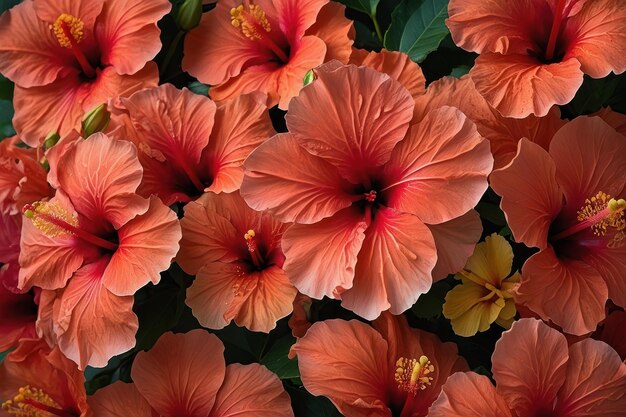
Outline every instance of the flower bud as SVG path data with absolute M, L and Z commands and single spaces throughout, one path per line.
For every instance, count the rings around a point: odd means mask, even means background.
M 188 31 L 198 26 L 202 15 L 202 0 L 185 0 L 180 7 L 178 12 L 176 16 L 176 22 L 181 29 L 185 31 Z
M 90 111 L 86 114 L 82 121 L 82 137 L 87 138 L 95 133 L 104 131 L 107 127 L 110 121 L 110 112 L 108 112 L 106 104 L 101 104 Z
M 306 86 L 312 83 L 317 77 L 314 71 L 313 70 L 309 70 L 305 75 L 303 81 L 303 86 Z
M 45 139 L 43 145 L 44 151 L 46 151 L 53 147 L 60 139 L 60 137 L 58 133 L 53 131 L 48 134 Z

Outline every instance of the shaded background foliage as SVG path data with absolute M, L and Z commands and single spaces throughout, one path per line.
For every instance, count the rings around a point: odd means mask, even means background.
M 378 51 L 382 48 L 404 52 L 421 65 L 428 83 L 447 75 L 458 77 L 468 73 L 477 55 L 454 46 L 445 23 L 448 0 L 340 0 L 347 8 L 347 16 L 354 21 L 356 32 L 355 47 Z M 201 327 L 185 303 L 185 292 L 194 280 L 174 264 L 169 270 L 162 273 L 162 281 L 157 285 L 149 285 L 136 293 L 134 311 L 138 315 L 140 324 L 136 347 L 131 351 L 112 359 L 107 367 L 101 369 L 87 368 L 86 373 L 86 387 L 89 394 L 117 380 L 130 381 L 130 371 L 133 359 L 137 352 L 149 349 L 165 331 L 184 332 Z M 340 415 L 328 400 L 312 396 L 302 387 L 296 360 L 289 360 L 287 355 L 294 340 L 285 317 L 270 334 L 252 332 L 231 324 L 220 331 L 213 331 L 224 343 L 227 363 L 246 363 L 258 362 L 266 366 L 280 377 L 292 399 L 295 415 L 301 417 L 328 417 Z M 456 284 L 456 280 L 451 276 L 433 285 L 406 314 L 412 326 L 436 333 L 442 340 L 455 342 L 474 371 L 490 376 L 490 356 L 502 331 L 498 326 L 493 326 L 489 331 L 467 338 L 455 336 L 448 320 L 441 315 L 445 294 Z M 573 100 L 561 108 L 562 117 L 570 118 L 591 113 L 609 105 L 616 111 L 626 114 L 626 73 L 618 76 L 612 74 L 605 78 L 596 80 L 587 77 Z M 155 59 L 160 69 L 161 83 L 171 83 L 179 88 L 186 87 L 198 94 L 207 95 L 209 88 L 181 70 L 183 32 L 178 29 L 174 17 L 182 1 L 173 0 L 173 11 L 160 22 L 163 48 Z M 516 255 L 513 267 L 515 271 L 533 251 L 513 241 L 503 214 L 499 208 L 499 198 L 489 190 L 478 205 L 484 229 L 483 236 L 496 232 L 510 239 Z M 0 139 L 15 135 L 11 121 L 13 115 L 12 98 L 14 85 L 0 74 Z M 313 303 L 311 313 L 313 321 L 333 318 L 360 319 L 352 313 L 341 308 L 339 301 L 325 299 Z M 276 130 L 285 131 L 284 112 L 276 108 L 269 110 Z M 20 0 L 0 0 L 0 13 L 17 4 Z M 182 216 L 182 206 L 175 206 L 176 211 Z M 204 5 L 203 12 L 210 10 L 213 5 Z M 0 362 L 3 357 L 6 353 L 0 353 Z

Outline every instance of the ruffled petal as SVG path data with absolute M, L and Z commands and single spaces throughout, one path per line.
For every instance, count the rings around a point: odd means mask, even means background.
M 253 150 L 276 133 L 273 128 L 265 104 L 265 97 L 261 94 L 251 94 L 240 96 L 232 100 L 220 103 L 215 116 L 215 125 L 208 146 L 203 152 L 201 166 L 210 166 L 212 170 L 213 181 L 205 191 L 211 191 L 217 193 L 223 192 L 230 193 L 236 191 L 241 185 L 244 174 L 243 163 Z
M 171 3 L 166 0 L 152 0 L 148 2 L 141 0 L 107 0 L 98 19 L 96 29 L 96 36 L 101 49 L 101 59 L 102 63 L 113 66 L 119 75 L 134 74 L 143 68 L 146 62 L 154 58 L 161 48 L 160 31 L 156 23 L 171 10 Z
M 399 82 L 408 90 L 412 97 L 417 98 L 426 92 L 426 80 L 419 65 L 413 61 L 406 53 L 383 49 L 379 52 L 354 49 L 350 59 L 350 63 L 360 66 L 368 66 L 380 72 L 386 73 L 392 78 Z
M 434 225 L 427 225 L 434 239 L 437 250 L 437 263 L 433 269 L 432 276 L 434 282 L 445 278 L 449 275 L 460 271 L 473 252 L 476 245 L 482 234 L 483 229 L 479 214 L 474 210 L 470 210 L 465 214 L 452 220 L 442 223 Z
M 304 225 L 296 224 L 289 227 L 283 235 L 282 248 L 286 258 L 283 268 L 292 282 L 299 291 L 313 298 L 320 299 L 326 296 L 332 298 L 339 298 L 344 291 L 352 287 L 358 255 L 365 237 L 365 232 L 367 225 L 363 215 L 358 209 L 348 208 L 337 213 L 331 217 L 310 225 Z
M 505 332 L 497 343 L 492 358 L 492 369 L 498 393 L 502 395 L 511 409 L 515 411 L 517 415 L 530 416 L 545 413 L 552 413 L 554 403 L 560 390 L 566 379 L 567 363 L 569 358 L 566 338 L 562 334 L 536 319 L 521 319 L 514 323 L 511 329 Z
M 214 261 L 206 264 L 198 270 L 195 280 L 188 289 L 185 302 L 191 309 L 194 316 L 202 326 L 211 329 L 221 329 L 230 323 L 233 317 L 226 318 L 226 312 L 230 310 L 236 296 L 236 292 L 244 292 L 236 289 L 244 285 L 248 287 L 248 283 L 241 283 L 242 279 L 247 281 L 247 276 L 241 277 L 241 267 L 235 264 Z M 245 297 L 250 294 L 246 292 Z
M 208 417 L 293 417 L 290 398 L 284 389 L 278 377 L 263 366 L 258 364 L 243 365 L 239 364 L 230 364 L 226 369 L 224 381 L 216 396 L 214 407 Z
M 483 332 L 488 330 L 492 323 L 496 320 L 504 305 L 498 305 L 490 300 L 489 295 L 491 291 L 482 286 L 470 282 L 455 286 L 446 295 L 443 307 L 443 315 L 450 320 L 454 333 L 460 336 L 468 337 L 473 336 L 478 332 Z
M 271 0 L 276 9 L 276 15 L 281 29 L 292 46 L 304 35 L 305 31 L 315 24 L 318 18 L 318 14 L 329 1 L 327 0 L 308 0 L 304 1 L 298 0 Z
M 416 215 L 425 223 L 437 224 L 459 217 L 474 208 L 487 188 L 487 176 L 491 172 L 493 161 L 489 148 L 489 142 L 485 140 L 477 133 L 475 125 L 458 110 L 450 107 L 442 107 L 432 111 L 418 124 L 411 127 L 406 138 L 395 147 L 389 161 L 385 166 L 383 177 L 385 181 L 382 185 L 388 207 Z
M 545 320 L 551 320 L 566 332 L 575 335 L 582 335 L 593 331 L 605 316 L 604 306 L 608 296 L 607 286 L 598 271 L 585 263 L 579 261 L 566 259 L 559 259 L 551 247 L 532 256 L 524 265 L 522 271 L 522 278 L 518 291 L 517 302 L 525 304 Z
M 66 0 L 58 0 L 53 2 L 45 1 L 47 2 L 34 1 L 34 7 L 39 18 L 49 24 L 54 23 L 59 16 L 64 13 L 69 14 L 78 18 L 83 21 L 85 28 L 85 32 L 92 30 L 97 17 L 102 11 L 105 0 L 84 1 Z
M 548 153 L 538 145 L 532 143 L 526 139 L 519 141 L 517 155 L 507 166 L 492 173 L 490 177 L 491 186 L 502 198 L 500 205 L 505 214 L 510 228 L 516 241 L 542 249 L 546 248 L 548 244 L 548 235 L 551 223 L 557 217 L 563 206 L 563 193 L 556 179 L 557 167 Z
M 159 417 L 157 413 L 153 410 L 148 402 L 144 399 L 136 388 L 134 384 L 128 384 L 117 380 L 115 383 L 100 389 L 93 395 L 89 397 L 89 404 L 95 415 L 99 417 Z
M 140 288 L 150 282 L 157 284 L 160 279 L 160 272 L 168 269 L 172 260 L 177 253 L 179 248 L 178 243 L 182 235 L 180 225 L 175 213 L 161 202 L 157 197 L 151 196 L 149 209 L 143 214 L 136 217 L 124 225 L 117 231 L 119 243 L 118 249 L 114 252 L 102 278 L 102 285 L 116 295 L 132 295 Z
M 265 142 L 252 153 L 245 162 L 245 177 L 241 187 L 241 195 L 252 208 L 259 211 L 270 210 L 278 220 L 285 222 L 314 223 L 332 215 L 352 204 L 352 197 L 347 191 L 349 187 L 336 168 L 324 159 L 309 153 L 299 145 L 292 133 L 281 133 Z
M 371 224 L 366 231 L 362 247 L 359 253 L 352 288 L 341 295 L 342 306 L 369 320 L 375 319 L 383 311 L 389 310 L 394 314 L 400 314 L 412 306 L 420 295 L 428 291 L 432 283 L 431 273 L 437 259 L 435 243 L 430 231 L 416 216 L 386 208 L 382 208 L 377 211 Z
M 358 417 L 386 417 L 391 414 L 385 402 L 388 380 L 396 369 L 390 367 L 388 361 L 387 344 L 380 334 L 369 326 L 355 320 L 347 321 L 335 319 L 314 323 L 303 338 L 299 339 L 292 349 L 297 354 L 301 378 L 306 389 L 314 395 L 323 395 L 329 398 L 342 414 Z M 330 385 L 327 381 L 334 381 Z
M 132 296 L 118 297 L 101 285 L 101 279 L 108 261 L 106 257 L 96 262 L 85 266 L 75 273 L 65 289 L 57 293 L 53 308 L 53 328 L 58 345 L 64 355 L 78 364 L 81 370 L 87 366 L 104 367 L 112 357 L 127 351 L 135 346 L 135 336 L 138 326 L 138 320 L 132 309 L 134 300 Z
M 567 104 L 572 100 L 583 81 L 583 74 L 580 68 L 580 62 L 574 58 L 552 64 L 544 64 L 532 57 L 525 55 L 503 55 L 491 53 L 484 53 L 477 58 L 470 74 L 476 88 L 489 104 L 506 117 L 523 118 L 533 114 L 539 117 L 545 116 L 552 106 Z
M 626 70 L 626 10 L 620 0 L 606 0 L 602 1 L 586 1 L 579 13 L 569 19 L 563 36 L 572 40 L 565 57 L 574 57 L 581 62 L 581 70 L 595 79 L 605 77 L 611 72 L 619 74 Z
M 496 391 L 490 380 L 485 376 L 470 372 L 467 373 L 459 372 L 452 375 L 443 386 L 441 394 L 433 404 L 429 411 L 429 417 L 514 417 L 506 402 Z
M 326 55 L 323 61 L 338 60 L 345 64 L 349 62 L 355 35 L 355 29 L 352 20 L 346 18 L 345 13 L 346 7 L 341 4 L 333 2 L 329 2 L 321 8 L 313 25 L 306 31 L 306 35 L 311 35 L 321 39 L 326 44 Z
M 486 237 L 484 242 L 482 242 L 477 245 L 473 255 L 469 259 L 466 268 L 473 273 L 489 282 L 495 286 L 499 286 L 504 278 L 510 274 L 513 262 L 514 253 L 511 246 L 505 238 L 495 233 Z
M 557 405 L 572 415 L 581 415 L 592 417 L 618 416 L 624 412 L 624 404 L 626 404 L 626 364 L 622 362 L 618 354 L 608 345 L 603 342 L 590 339 L 586 339 L 572 345 L 569 349 L 570 359 L 568 363 L 565 383 L 559 394 L 559 404 Z
M 196 329 L 184 334 L 165 333 L 148 352 L 139 352 L 133 364 L 131 375 L 137 389 L 153 408 L 163 417 L 174 417 L 184 415 L 190 417 L 204 417 L 209 416 L 214 404 L 217 393 L 224 380 L 226 370 L 223 356 L 224 346 L 218 338 L 204 330 Z
M 387 162 L 394 147 L 406 134 L 413 109 L 413 101 L 409 93 L 402 85 L 385 74 L 380 73 L 370 68 L 350 65 L 337 68 L 330 66 L 316 69 L 317 79 L 303 90 L 290 104 L 286 120 L 289 130 L 303 147 L 310 152 L 323 158 L 337 167 L 348 180 L 355 182 L 362 180 L 359 170 L 378 166 Z M 318 117 L 316 111 L 323 109 L 324 117 Z

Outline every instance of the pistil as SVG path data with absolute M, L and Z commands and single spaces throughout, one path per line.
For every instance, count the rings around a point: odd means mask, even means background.
M 265 262 L 262 255 L 259 253 L 259 249 L 256 240 L 256 234 L 254 230 L 250 229 L 248 232 L 244 234 L 244 238 L 246 242 L 249 253 L 250 253 L 251 259 L 255 267 L 259 270 L 263 269 Z
M 565 6 L 565 0 L 558 0 L 557 4 L 554 11 L 554 15 L 552 25 L 548 43 L 545 54 L 545 60 L 549 62 L 553 59 L 557 40 L 561 25 L 563 17 L 563 13 Z
M 61 46 L 65 47 L 70 49 L 78 62 L 85 76 L 92 79 L 95 75 L 95 70 L 79 47 L 79 43 L 82 39 L 84 35 L 84 23 L 80 19 L 65 13 L 59 16 L 51 28 Z
M 398 389 L 407 392 L 405 402 L 400 417 L 408 417 L 412 415 L 414 399 L 418 392 L 425 389 L 431 384 L 433 379 L 430 375 L 435 371 L 434 367 L 426 356 L 422 355 L 419 359 L 409 359 L 402 357 L 396 361 L 395 380 L 398 385 Z
M 283 63 L 287 63 L 289 59 L 283 50 L 267 35 L 271 30 L 271 26 L 264 12 L 259 5 L 251 4 L 249 0 L 244 0 L 242 4 L 230 10 L 232 27 L 240 28 L 244 36 L 253 41 L 259 41 L 274 53 L 277 58 Z
M 2 405 L 2 409 L 6 411 L 9 415 L 13 415 L 19 417 L 47 417 L 51 416 L 68 417 L 74 417 L 72 414 L 64 410 L 47 394 L 42 390 L 27 386 L 19 388 L 17 395 L 11 400 L 6 401 Z

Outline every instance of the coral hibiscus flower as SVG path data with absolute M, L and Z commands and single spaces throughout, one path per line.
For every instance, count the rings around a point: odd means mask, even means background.
M 138 353 L 132 366 L 131 374 L 134 384 L 117 382 L 100 390 L 88 400 L 97 417 L 224 417 L 231 416 L 254 417 L 293 417 L 290 400 L 277 376 L 259 364 L 240 365 L 236 364 L 225 365 L 223 356 L 224 346 L 217 337 L 202 330 L 193 330 L 185 334 L 165 333 L 150 351 Z
M 356 320 L 346 321 L 336 319 L 315 323 L 291 349 L 297 354 L 302 382 L 307 390 L 315 395 L 323 395 L 329 398 L 342 414 L 348 417 L 364 416 L 375 417 L 419 417 L 426 416 L 428 408 L 437 397 L 448 376 L 456 372 L 468 370 L 465 360 L 457 355 L 457 347 L 452 343 L 443 343 L 433 334 L 409 327 L 404 316 L 395 316 L 385 313 L 373 323 L 374 328 Z
M 256 212 L 248 207 L 238 192 L 230 194 L 219 194 L 207 193 L 197 201 L 189 203 L 185 208 L 185 215 L 181 222 L 183 234 L 180 251 L 176 260 L 187 273 L 197 277 L 188 290 L 186 302 L 191 308 L 194 315 L 203 326 L 214 329 L 221 329 L 234 320 L 236 324 L 254 331 L 268 332 L 276 326 L 276 322 L 291 312 L 297 291 L 289 281 L 282 268 L 284 257 L 280 248 L 280 239 L 287 226 L 273 219 L 269 213 Z
M 51 344 L 58 344 L 62 352 L 82 368 L 87 365 L 104 366 L 111 357 L 134 347 L 137 318 L 132 311 L 133 293 L 149 282 L 158 283 L 161 271 L 168 268 L 177 250 L 181 233 L 176 214 L 155 197 L 144 199 L 134 193 L 141 180 L 142 171 L 134 145 L 129 142 L 115 140 L 98 133 L 69 147 L 57 163 L 64 168 L 56 170 L 58 185 L 55 196 L 48 202 L 36 202 L 25 206 L 21 241 L 19 287 L 25 290 L 33 286 L 42 287 L 38 325 L 39 330 Z
M 57 131 L 61 136 L 79 126 L 83 113 L 113 97 L 129 94 L 142 88 L 157 85 L 158 77 L 155 64 L 145 65 L 161 48 L 157 23 L 172 7 L 168 0 L 155 0 L 147 2 L 140 0 L 77 0 L 73 1 L 25 0 L 0 17 L 0 72 L 16 83 L 14 102 L 16 113 L 12 123 L 24 142 L 34 147 L 39 146 L 50 131 Z
M 570 102 L 583 81 L 584 73 L 596 79 L 605 77 L 612 71 L 618 74 L 626 71 L 626 11 L 621 0 L 533 0 L 521 2 L 506 0 L 451 0 L 449 4 L 449 18 L 446 22 L 455 43 L 464 49 L 480 54 L 470 72 L 477 89 L 490 105 L 508 117 L 522 118 L 532 114 L 544 117 L 554 104 L 562 105 Z
M 550 319 L 568 333 L 580 335 L 594 331 L 597 325 L 605 316 L 605 303 L 608 297 L 619 306 L 626 306 L 626 282 L 623 278 L 623 272 L 626 268 L 625 212 L 626 208 L 626 173 L 622 167 L 626 150 L 626 139 L 598 117 L 580 117 L 561 128 L 550 142 L 548 151 L 525 139 L 520 140 L 517 154 L 510 164 L 492 174 L 491 185 L 502 198 L 501 205 L 516 241 L 541 250 L 529 258 L 523 266 L 521 282 L 517 292 L 516 301 L 525 305 L 545 319 Z
M 536 319 L 523 319 L 514 323 L 510 331 L 505 332 L 497 343 L 492 359 L 492 368 L 495 388 L 487 377 L 473 373 L 457 373 L 451 376 L 443 387 L 441 394 L 430 409 L 429 417 L 532 417 L 545 416 L 568 417 L 615 417 L 623 415 L 626 405 L 626 366 L 613 349 L 605 343 L 589 339 L 578 342 L 568 347 L 565 336 Z
M 153 89 L 149 89 L 133 94 L 130 98 L 121 100 L 121 107 L 114 108 L 112 127 L 121 126 L 120 134 L 123 139 L 131 138 L 139 150 L 139 159 L 144 169 L 144 176 L 138 192 L 146 197 L 156 193 L 166 204 L 191 201 L 206 192 L 232 192 L 238 189 L 243 178 L 243 162 L 252 150 L 275 133 L 265 106 L 265 97 L 261 94 L 244 95 L 217 105 L 208 98 L 197 95 L 186 89 L 179 90 L 168 83 Z
M 52 349 L 42 340 L 23 339 L 17 348 L 5 357 L 0 367 L 0 398 L 7 400 L 2 405 L 3 415 L 32 416 L 89 417 L 93 415 L 88 405 L 84 385 L 84 374 L 56 348 Z
M 242 0 L 224 0 L 218 2 L 215 9 L 203 15 L 199 26 L 187 35 L 184 48 L 183 69 L 204 83 L 212 85 L 209 93 L 212 98 L 219 101 L 242 94 L 259 91 L 268 95 L 267 103 L 269 107 L 278 104 L 280 108 L 286 109 L 291 98 L 297 95 L 303 85 L 302 81 L 307 71 L 333 59 L 347 63 L 350 56 L 354 29 L 350 20 L 344 18 L 344 6 L 324 0 Z
M 297 223 L 284 232 L 282 247 L 286 258 L 284 269 L 300 292 L 318 299 L 324 296 L 342 299 L 342 305 L 367 319 L 373 319 L 386 309 L 397 315 L 409 308 L 432 285 L 431 275 L 437 256 L 433 234 L 425 224 L 440 224 L 464 215 L 477 203 L 487 186 L 486 179 L 493 162 L 487 143 L 476 131 L 475 126 L 456 109 L 446 107 L 434 110 L 418 124 L 410 125 L 414 102 L 407 90 L 389 76 L 365 67 L 330 65 L 316 69 L 318 78 L 292 100 L 286 119 L 290 133 L 279 134 L 258 147 L 245 162 L 246 173 L 240 192 L 249 205 L 256 210 L 269 209 L 280 221 Z

